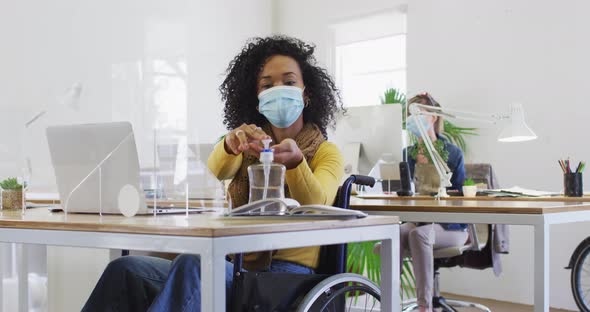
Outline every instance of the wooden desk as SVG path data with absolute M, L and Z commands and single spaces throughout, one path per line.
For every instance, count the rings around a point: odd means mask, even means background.
M 365 211 L 375 215 L 397 215 L 402 221 L 425 222 L 503 224 L 526 225 L 534 227 L 534 300 L 536 312 L 549 311 L 549 255 L 550 245 L 549 228 L 551 224 L 557 224 L 590 221 L 590 202 L 585 202 L 572 200 L 564 201 L 501 200 L 463 200 L 458 197 L 452 197 L 446 200 L 436 200 L 394 199 L 384 200 L 351 198 L 351 208 Z
M 382 304 L 385 311 L 398 311 L 402 308 L 399 287 L 399 218 L 389 216 L 371 216 L 367 218 L 348 220 L 269 218 L 226 218 L 217 213 L 192 214 L 187 217 L 183 215 L 137 216 L 130 219 L 122 216 L 77 214 L 51 213 L 43 208 L 27 209 L 25 216 L 18 211 L 0 211 L 0 241 L 6 242 L 81 247 L 154 251 L 199 254 L 204 264 L 201 269 L 202 279 L 202 311 L 225 311 L 225 256 L 232 253 L 268 250 L 374 240 L 382 240 L 385 248 L 382 252 Z
M 448 200 L 466 200 L 489 201 L 532 201 L 565 202 L 590 202 L 590 196 L 576 197 L 555 196 L 547 197 L 503 197 L 481 196 L 472 197 L 456 196 L 452 196 L 445 199 Z M 387 200 L 385 199 L 402 200 L 433 200 L 434 196 L 418 195 L 407 197 L 400 197 L 396 195 L 384 195 L 376 194 L 374 195 L 363 195 L 361 199 L 380 199 Z

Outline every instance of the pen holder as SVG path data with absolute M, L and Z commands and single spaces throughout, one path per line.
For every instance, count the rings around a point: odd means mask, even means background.
M 583 197 L 583 186 L 582 173 L 564 173 L 564 195 L 568 197 Z

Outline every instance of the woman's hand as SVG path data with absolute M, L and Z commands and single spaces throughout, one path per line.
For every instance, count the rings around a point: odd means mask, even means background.
M 260 141 L 264 139 L 268 139 L 271 137 L 265 133 L 261 128 L 253 124 L 242 124 L 241 126 L 229 132 L 225 137 L 224 143 L 224 147 L 227 152 L 231 154 L 238 155 L 243 152 L 251 149 L 256 146 L 260 147 Z
M 304 158 L 302 153 L 296 143 L 293 139 L 285 139 L 279 144 L 272 146 L 271 148 L 274 152 L 274 161 L 282 164 L 288 169 L 292 169 L 298 166 L 302 162 Z

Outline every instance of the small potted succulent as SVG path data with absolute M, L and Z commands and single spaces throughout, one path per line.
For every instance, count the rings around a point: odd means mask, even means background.
M 440 184 L 440 179 L 432 158 L 426 147 L 426 143 L 421 140 L 416 142 L 413 147 L 409 148 L 409 156 L 416 161 L 414 173 L 414 182 L 417 193 L 424 195 L 436 194 L 438 192 Z M 436 151 L 440 156 L 444 162 L 448 162 L 449 154 L 445 147 L 445 143 L 441 140 L 437 140 L 432 142 Z
M 477 187 L 475 183 L 471 178 L 468 178 L 464 180 L 462 191 L 463 191 L 463 196 L 466 197 L 475 197 L 477 194 Z
M 22 209 L 23 197 L 23 185 L 19 183 L 16 178 L 8 178 L 0 182 L 0 187 L 2 190 L 2 209 Z

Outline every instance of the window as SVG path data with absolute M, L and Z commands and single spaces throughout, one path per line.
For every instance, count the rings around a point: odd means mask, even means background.
M 363 106 L 380 104 L 384 91 L 388 88 L 396 88 L 406 93 L 406 45 L 405 14 L 389 14 L 388 18 L 371 16 L 351 22 L 344 23 L 334 26 L 334 51 L 336 83 L 340 89 L 345 106 Z M 353 36 L 349 35 L 352 28 L 363 30 Z M 392 18 L 398 20 L 392 24 Z M 376 31 L 370 31 L 372 27 Z

